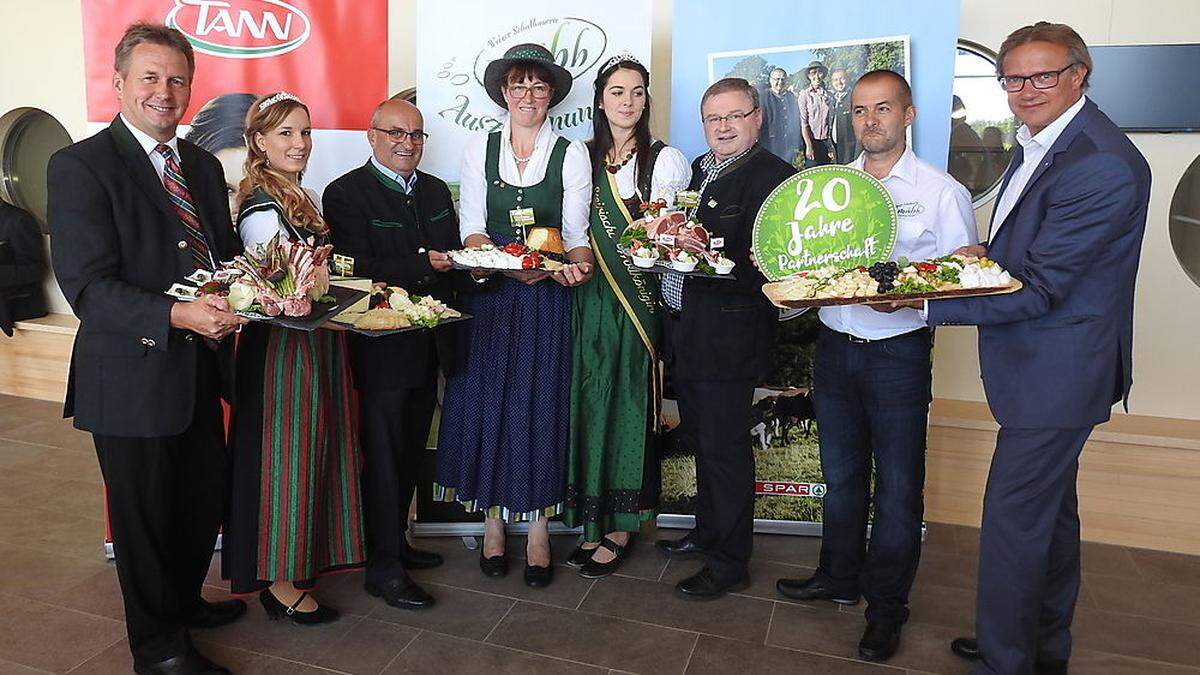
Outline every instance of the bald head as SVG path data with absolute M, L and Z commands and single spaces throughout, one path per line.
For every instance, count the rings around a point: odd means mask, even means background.
M 376 160 L 393 171 L 405 177 L 409 177 L 419 164 L 423 151 L 423 116 L 416 106 L 404 100 L 390 99 L 377 106 L 371 118 L 371 127 L 368 131 L 368 140 Z

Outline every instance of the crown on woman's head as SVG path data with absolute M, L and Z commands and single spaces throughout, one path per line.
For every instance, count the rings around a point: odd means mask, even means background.
M 622 62 L 632 62 L 642 66 L 644 69 L 645 66 L 638 58 L 628 51 L 622 51 L 612 57 L 600 68 L 598 72 L 604 72 Z
M 280 92 L 262 101 L 258 106 L 258 110 L 260 111 L 264 110 L 274 104 L 286 100 L 291 100 L 302 104 L 302 101 L 296 96 L 286 91 L 280 91 Z

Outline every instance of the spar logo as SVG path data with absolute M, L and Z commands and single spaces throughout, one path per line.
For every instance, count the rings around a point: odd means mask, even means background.
M 769 481 L 755 480 L 755 495 L 813 497 L 822 498 L 826 493 L 826 487 L 825 483 L 805 482 Z
M 311 23 L 308 17 L 296 7 L 281 0 L 175 0 L 175 5 L 165 17 L 164 24 L 182 31 L 196 51 L 218 57 L 244 59 L 264 58 L 281 55 L 300 47 L 308 38 L 311 31 Z

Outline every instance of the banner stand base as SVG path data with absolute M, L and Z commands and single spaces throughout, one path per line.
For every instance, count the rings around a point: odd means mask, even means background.
M 107 560 L 115 560 L 115 555 L 112 541 L 105 540 L 103 547 L 105 556 Z M 214 551 L 220 551 L 222 547 L 222 535 L 218 534 L 215 542 Z
M 799 536 L 810 536 L 819 537 L 823 535 L 823 524 L 809 521 L 798 521 L 763 519 L 754 519 L 754 532 L 758 534 L 775 534 Z M 668 529 L 693 529 L 695 525 L 695 516 L 683 514 L 659 514 L 656 523 L 659 528 Z M 925 540 L 927 529 L 926 524 L 922 521 L 921 530 L 921 542 Z M 869 540 L 872 525 L 868 525 L 867 536 Z

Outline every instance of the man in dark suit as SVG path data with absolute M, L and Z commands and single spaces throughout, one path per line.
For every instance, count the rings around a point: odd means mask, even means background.
M 962 656 L 978 659 L 973 673 L 1065 673 L 1071 647 L 1070 627 L 1080 583 L 1080 539 L 1076 485 L 1079 455 L 1093 427 L 1109 419 L 1112 404 L 1127 398 L 1130 390 L 1134 288 L 1151 184 L 1149 165 L 1127 137 L 1084 94 L 1092 66 L 1086 45 L 1071 27 L 1043 22 L 1017 30 L 1006 39 L 999 52 L 998 73 L 1013 112 L 1022 123 L 1016 151 L 999 194 L 986 253 L 1024 283 L 1023 290 L 1009 295 L 928 302 L 928 324 L 978 324 L 981 368 L 989 405 L 1001 427 L 984 497 L 976 623 L 978 640 L 958 639 L 951 647 Z
M 742 78 L 726 78 L 711 85 L 701 99 L 701 117 L 710 152 L 694 161 L 690 189 L 700 192 L 700 203 L 693 218 L 711 231 L 713 238 L 722 238 L 725 255 L 736 263 L 734 280 L 689 278 L 668 274 L 661 281 L 665 307 L 665 358 L 678 399 L 682 425 L 694 433 L 697 468 L 696 528 L 681 540 L 660 540 L 656 546 L 670 557 L 680 559 L 703 557 L 707 565 L 698 573 L 677 583 L 677 592 L 687 599 L 708 600 L 747 586 L 753 532 L 754 466 L 750 435 L 753 391 L 769 372 L 771 343 L 779 313 L 760 291 L 765 280 L 750 262 L 751 232 L 756 215 L 769 193 L 795 171 L 794 167 L 757 145 L 762 119 L 756 90 Z
M 245 321 L 229 311 L 224 300 L 209 295 L 191 303 L 175 301 L 163 292 L 196 269 L 210 269 L 241 251 L 230 221 L 221 166 L 213 156 L 174 135 L 189 101 L 194 65 L 192 48 L 181 33 L 158 24 L 131 24 L 115 50 L 114 89 L 122 111 L 108 128 L 53 155 L 49 165 L 49 216 L 53 265 L 60 287 L 81 322 L 72 355 L 65 412 L 77 427 L 93 434 L 106 489 L 109 519 L 134 666 L 137 673 L 228 673 L 197 652 L 192 645 L 187 628 L 223 625 L 246 611 L 242 601 L 206 602 L 200 596 L 221 519 L 225 464 L 224 436 L 219 398 L 220 366 L 230 345 L 217 343 Z
M 368 545 L 367 592 L 400 609 L 422 609 L 433 605 L 434 599 L 410 579 L 406 570 L 434 567 L 443 563 L 440 555 L 414 548 L 406 541 L 407 517 L 419 476 L 436 403 L 438 365 L 447 368 L 452 350 L 453 326 L 440 329 L 373 338 L 353 334 L 350 341 L 351 361 L 356 386 L 359 391 L 363 443 L 366 463 L 363 479 Z M 409 102 L 391 99 L 376 107 L 367 136 L 374 155 L 365 165 L 342 176 L 326 188 L 323 201 L 336 252 L 352 258 L 353 274 L 406 289 L 411 295 L 431 295 L 444 302 L 453 301 L 452 266 L 446 251 L 460 246 L 458 223 L 448 185 L 437 177 L 417 170 L 426 139 L 421 112 Z

